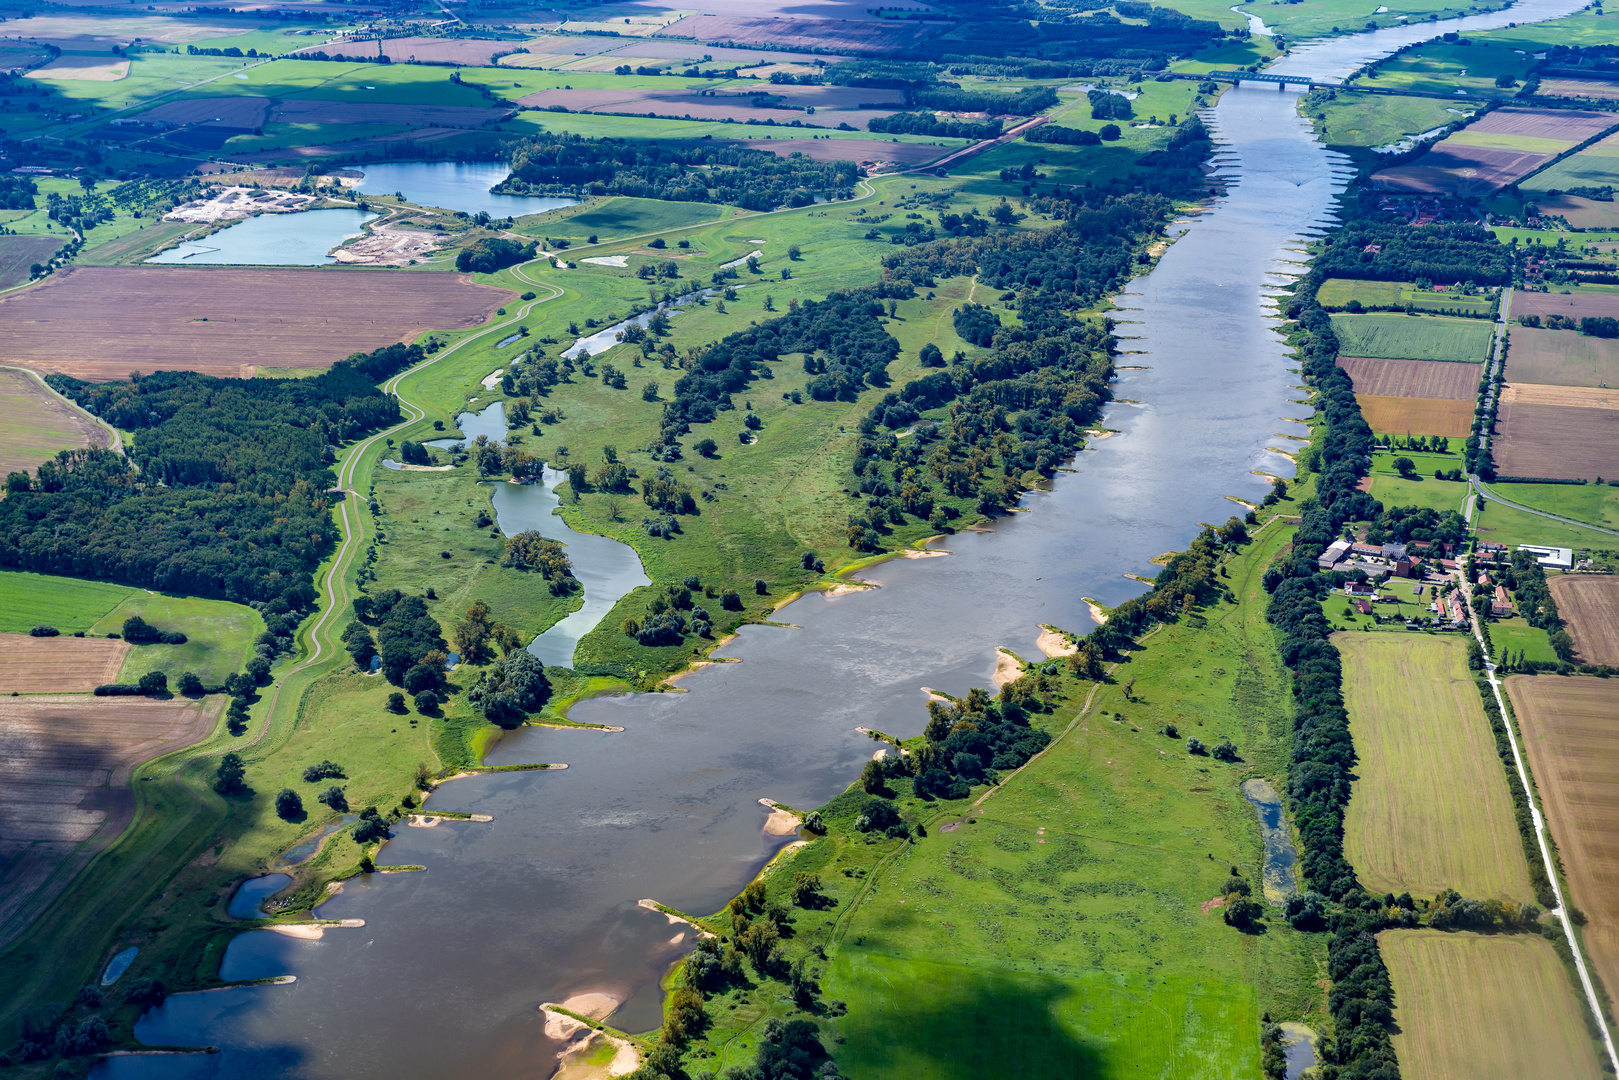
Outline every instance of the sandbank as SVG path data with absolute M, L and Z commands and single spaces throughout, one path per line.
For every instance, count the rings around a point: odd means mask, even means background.
M 1023 666 L 1017 657 L 1004 648 L 999 648 L 996 654 L 996 667 L 993 677 L 993 681 L 997 688 L 1002 687 L 1018 678 L 1022 673 Z
M 1105 610 L 1095 601 L 1089 597 L 1082 597 L 1083 602 L 1087 605 L 1090 616 L 1098 625 L 1102 625 L 1106 623 L 1108 617 Z
M 822 595 L 829 599 L 840 596 L 872 590 L 881 587 L 871 583 L 861 583 L 841 582 L 836 585 L 824 591 Z
M 268 929 L 280 934 L 302 940 L 321 940 L 325 930 L 333 928 L 360 928 L 366 925 L 364 919 L 352 918 L 343 920 L 301 923 L 284 923 L 271 925 Z
M 690 919 L 670 911 L 653 899 L 649 898 L 640 899 L 637 906 L 664 915 L 669 921 L 671 925 L 685 925 L 697 930 L 702 937 L 714 937 L 715 935 L 706 930 Z
M 924 686 L 919 688 L 927 695 L 928 702 L 937 701 L 943 703 L 953 702 L 955 699 L 945 694 L 930 687 Z
M 799 816 L 764 797 L 758 801 L 771 811 L 763 827 L 765 835 L 777 836 L 796 834 L 801 824 Z
M 1042 625 L 1040 634 L 1037 639 L 1037 645 L 1048 658 L 1072 655 L 1078 652 L 1078 646 L 1068 635 L 1051 627 Z

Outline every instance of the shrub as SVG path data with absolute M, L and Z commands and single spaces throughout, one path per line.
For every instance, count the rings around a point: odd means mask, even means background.
M 1236 747 L 1229 738 L 1224 738 L 1212 748 L 1211 754 L 1217 760 L 1228 762 L 1236 762 L 1240 760 Z
M 724 610 L 735 611 L 740 611 L 744 610 L 744 605 L 739 595 L 735 590 L 727 589 L 722 592 L 721 597 L 721 605 Z
M 179 693 L 189 696 L 203 695 L 206 690 L 198 675 L 192 672 L 185 672 L 180 677 L 178 684 Z
M 327 806 L 335 812 L 345 812 L 349 809 L 344 789 L 337 785 L 331 785 L 317 796 L 317 801 Z
M 305 815 L 304 809 L 301 798 L 297 792 L 289 788 L 283 788 L 275 797 L 274 804 L 277 815 L 285 820 L 292 821 L 301 820 Z
M 303 770 L 302 777 L 305 782 L 314 783 L 324 779 L 346 779 L 346 772 L 342 767 L 328 760 L 324 760 L 317 764 L 308 766 Z
M 488 719 L 497 723 L 519 723 L 529 714 L 541 708 L 549 697 L 550 687 L 542 662 L 525 650 L 517 650 L 503 657 L 490 672 L 483 674 L 469 692 L 467 699 L 472 706 L 481 710 Z
M 397 714 L 404 714 L 407 710 L 405 698 L 403 694 L 399 692 L 394 692 L 389 694 L 386 706 L 388 710 Z
M 854 823 L 855 830 L 859 832 L 882 831 L 902 823 L 894 803 L 888 799 L 872 795 L 864 801 Z
M 705 437 L 694 444 L 693 450 L 705 458 L 712 458 L 716 456 L 717 452 L 717 445 L 713 439 Z
M 766 595 L 768 591 L 767 582 L 763 579 L 756 579 L 754 586 L 755 593 L 758 595 Z
M 223 795 L 234 794 L 245 790 L 244 780 L 245 770 L 240 755 L 230 751 L 223 756 L 217 768 L 213 786 L 215 791 Z
M 356 825 L 353 835 L 355 843 L 361 845 L 390 838 L 391 834 L 387 823 L 381 817 L 376 808 L 372 806 L 361 811 L 360 820 Z
M 1190 754 L 1199 755 L 1206 753 L 1206 748 L 1204 742 L 1199 738 L 1194 736 L 1187 738 L 1186 743 L 1187 750 Z
M 29 632 L 32 637 L 50 637 L 59 636 L 60 630 L 50 626 L 41 625 L 33 627 Z

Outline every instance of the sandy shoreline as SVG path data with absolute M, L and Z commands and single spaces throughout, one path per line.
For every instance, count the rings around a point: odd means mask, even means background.
M 993 681 L 997 688 L 1003 687 L 1018 678 L 1022 673 L 1023 665 L 1014 655 L 1004 648 L 998 648 L 996 654 L 996 664 Z
M 573 995 L 560 1004 L 544 1003 L 539 1008 L 545 1018 L 544 1032 L 546 1037 L 564 1045 L 557 1052 L 558 1070 L 552 1080 L 598 1080 L 626 1075 L 640 1066 L 639 1054 L 629 1041 L 595 1029 L 568 1014 L 573 1013 L 600 1023 L 622 1004 L 619 998 L 601 991 Z M 589 1064 L 584 1060 L 601 1041 L 616 1046 L 616 1052 L 606 1066 Z
M 279 934 L 302 940 L 320 940 L 327 929 L 361 928 L 366 925 L 364 919 L 353 918 L 334 921 L 311 923 L 285 923 L 272 925 L 268 928 Z
M 1091 618 L 1099 625 L 1106 624 L 1108 617 L 1106 611 L 1095 601 L 1089 597 L 1082 597 L 1083 602 L 1087 605 Z
M 764 834 L 768 836 L 796 835 L 802 821 L 797 814 L 785 809 L 770 799 L 760 798 L 759 803 L 769 809 L 770 813 L 763 827 Z
M 1042 625 L 1040 634 L 1037 640 L 1037 645 L 1048 658 L 1073 655 L 1078 651 L 1077 643 L 1071 640 L 1068 635 L 1052 627 Z

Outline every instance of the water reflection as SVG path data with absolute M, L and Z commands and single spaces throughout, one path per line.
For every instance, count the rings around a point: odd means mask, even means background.
M 328 253 L 349 238 L 361 234 L 363 224 L 379 215 L 351 209 L 330 209 L 295 213 L 263 214 L 232 225 L 199 240 L 185 242 L 145 260 L 153 264 L 210 265 L 283 265 L 308 266 L 332 264 L 338 261 Z
M 510 176 L 510 167 L 500 162 L 408 162 L 365 164 L 358 190 L 368 194 L 390 194 L 401 191 L 407 200 L 420 204 L 473 214 L 485 212 L 495 217 L 522 217 L 578 203 L 574 198 L 496 195 L 490 189 Z

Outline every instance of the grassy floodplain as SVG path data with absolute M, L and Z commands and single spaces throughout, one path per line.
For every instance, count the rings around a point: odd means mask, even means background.
M 1493 324 L 1486 320 L 1390 314 L 1371 315 L 1336 315 L 1332 317 L 1333 328 L 1339 337 L 1342 355 L 1421 360 L 1452 361 L 1480 363 L 1487 357 L 1493 334 Z
M 1322 1008 L 1316 973 L 1325 939 L 1295 932 L 1268 907 L 1264 933 L 1242 934 L 1205 907 L 1235 867 L 1257 883 L 1261 856 L 1253 809 L 1238 790 L 1244 777 L 1284 775 L 1288 726 L 1286 681 L 1263 616 L 1262 570 L 1288 542 L 1289 530 L 1276 521 L 1226 566 L 1232 597 L 1145 636 L 1103 684 L 1060 675 L 1049 713 L 1034 720 L 1058 738 L 1039 758 L 968 800 L 924 802 L 913 797 L 909 780 L 892 781 L 903 815 L 926 826 L 927 837 L 908 844 L 852 833 L 850 823 L 865 794 L 856 788 L 822 808 L 830 833 L 775 861 L 762 878 L 771 897 L 786 896 L 796 873 L 817 873 L 836 906 L 795 910 L 787 949 L 822 970 L 824 995 L 847 1003 L 835 1055 L 847 1074 L 875 1078 L 927 1076 L 951 1080 L 985 1075 L 1258 1077 L 1260 1064 L 1252 1033 L 1260 1012 L 1297 1019 Z M 790 1002 L 770 983 L 710 998 L 712 1023 L 695 1055 L 720 1071 L 749 1058 L 765 1017 L 790 1015 Z M 1186 753 L 1185 738 L 1236 741 L 1243 760 L 1229 765 Z
M 1397 995 L 1394 1041 L 1403 1076 L 1412 1080 L 1514 1080 L 1531 1075 L 1586 1080 L 1602 1076 L 1593 1042 L 1579 1020 L 1585 1009 L 1551 943 L 1536 935 L 1487 936 L 1466 932 L 1448 933 L 1425 930 L 1392 930 L 1377 937 Z
M 1452 888 L 1466 896 L 1527 902 L 1533 898 L 1509 793 L 1477 689 L 1466 664 L 1466 641 L 1459 636 L 1339 633 L 1332 638 L 1344 658 L 1346 704 L 1359 761 L 1358 776 L 1344 822 L 1345 852 L 1368 891 L 1426 898 Z

